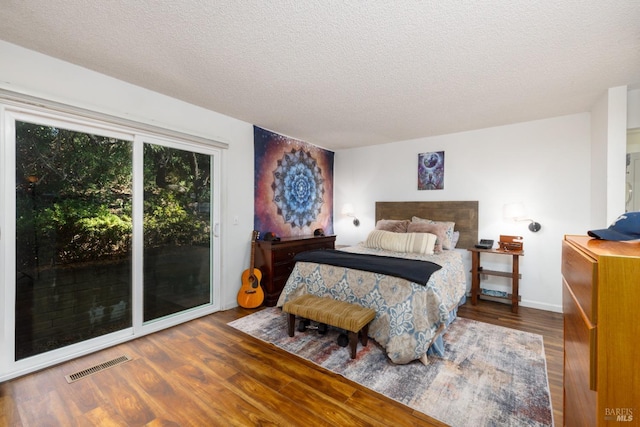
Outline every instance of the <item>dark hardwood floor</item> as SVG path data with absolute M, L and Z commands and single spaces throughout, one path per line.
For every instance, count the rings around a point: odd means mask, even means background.
M 0 426 L 185 426 L 237 425 L 242 426 L 264 425 L 399 426 L 439 426 L 443 424 L 330 372 L 230 328 L 225 323 L 254 311 L 238 308 L 218 313 L 19 378 L 0 384 Z M 510 306 L 482 300 L 477 306 L 466 305 L 460 308 L 460 316 L 543 335 L 555 421 L 558 426 L 562 421 L 562 367 L 563 351 L 561 314 L 520 307 L 519 315 L 511 313 Z M 65 376 L 123 355 L 129 355 L 134 360 L 68 384 Z

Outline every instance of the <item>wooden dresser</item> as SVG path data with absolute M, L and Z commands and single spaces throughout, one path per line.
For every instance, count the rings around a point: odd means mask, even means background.
M 586 236 L 566 235 L 562 245 L 563 305 L 564 321 L 564 425 L 571 427 L 575 426 L 640 425 L 640 242 L 616 242 L 592 239 Z
M 255 268 L 259 268 L 262 273 L 262 278 L 261 282 L 265 295 L 265 306 L 275 306 L 282 290 L 294 266 L 293 258 L 297 253 L 309 250 L 320 249 L 334 249 L 335 245 L 336 235 L 330 236 L 308 236 L 283 238 L 279 241 L 265 241 L 261 240 L 256 242 L 255 253 Z

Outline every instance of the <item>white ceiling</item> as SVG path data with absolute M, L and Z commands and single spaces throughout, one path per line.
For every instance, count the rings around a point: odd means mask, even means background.
M 481 128 L 586 111 L 611 87 L 640 84 L 640 1 L 634 0 L 489 0 L 485 1 L 409 0 L 338 0 L 316 1 L 294 0 L 0 0 L 0 39 L 13 43 L 292 137 L 331 149 L 362 146 Z

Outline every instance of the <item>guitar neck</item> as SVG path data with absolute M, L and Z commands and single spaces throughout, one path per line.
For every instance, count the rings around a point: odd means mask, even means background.
M 258 237 L 258 232 L 254 231 L 252 234 L 251 250 L 250 257 L 250 262 L 249 271 L 251 275 L 253 275 L 255 255 L 255 247 L 256 241 Z
M 249 271 L 253 274 L 254 267 L 254 263 L 255 245 L 255 241 L 252 241 L 251 247 L 250 262 Z

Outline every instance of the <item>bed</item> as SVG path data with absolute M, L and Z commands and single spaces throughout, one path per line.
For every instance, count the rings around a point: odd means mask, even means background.
M 367 239 L 357 245 L 339 249 L 345 253 L 427 261 L 440 267 L 423 284 L 393 275 L 310 261 L 297 261 L 276 304 L 281 307 L 288 300 L 307 293 L 349 302 L 372 308 L 376 311 L 376 317 L 370 326 L 369 336 L 384 347 L 390 360 L 397 364 L 405 364 L 417 359 L 428 364 L 428 355 L 433 353 L 442 355 L 444 351 L 443 333 L 451 322 L 455 321 L 458 305 L 464 302 L 467 288 L 466 273 L 462 258 L 465 251 L 451 247 L 450 235 L 454 227 L 459 236 L 456 248 L 466 249 L 477 242 L 478 201 L 457 201 L 453 202 L 376 202 L 376 230 L 372 230 Z M 425 246 L 430 247 L 432 234 L 426 230 L 433 230 L 424 223 L 441 227 L 437 233 L 440 244 L 447 242 L 448 248 L 440 248 L 439 253 L 431 253 L 428 249 L 398 251 L 396 241 L 411 241 L 414 249 L 416 240 L 429 241 Z M 388 236 L 394 244 L 390 246 L 378 242 L 387 242 Z M 407 229 L 394 229 L 407 223 Z M 441 230 L 449 231 L 449 235 L 443 237 Z

